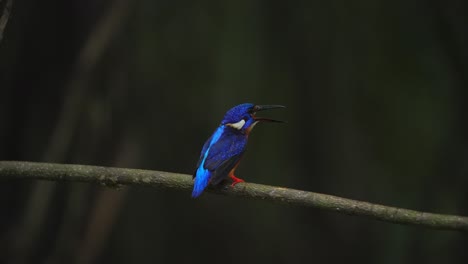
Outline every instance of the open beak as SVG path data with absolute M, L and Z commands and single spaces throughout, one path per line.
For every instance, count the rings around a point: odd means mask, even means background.
M 255 116 L 255 112 L 257 112 L 272 109 L 281 108 L 285 108 L 285 106 L 279 105 L 258 105 L 254 106 L 254 113 L 252 116 L 256 121 L 267 122 L 286 123 L 285 121 L 278 120 L 267 118 L 261 117 L 257 117 Z

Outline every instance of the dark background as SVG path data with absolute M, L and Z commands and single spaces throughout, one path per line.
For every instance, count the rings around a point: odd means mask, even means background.
M 0 160 L 21 160 L 102 165 L 193 173 L 202 144 L 216 127 L 227 109 L 240 103 L 283 104 L 289 108 L 268 113 L 272 117 L 288 120 L 286 125 L 265 124 L 256 127 L 237 175 L 249 181 L 331 194 L 388 205 L 440 213 L 468 215 L 468 127 L 466 115 L 468 108 L 468 4 L 465 0 L 273 1 L 232 0 L 228 1 L 109 1 L 27 1 L 15 1 L 0 52 Z M 392 224 L 317 210 L 221 196 L 207 193 L 195 200 L 186 192 L 134 187 L 117 190 L 89 184 L 37 182 L 2 182 L 0 186 L 0 263 L 248 263 L 468 263 L 468 238 L 465 234 Z

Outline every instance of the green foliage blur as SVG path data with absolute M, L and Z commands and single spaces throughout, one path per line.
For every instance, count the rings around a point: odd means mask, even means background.
M 243 102 L 287 105 L 286 109 L 267 113 L 272 117 L 289 121 L 286 125 L 259 124 L 250 137 L 249 147 L 237 172 L 246 181 L 300 189 L 411 209 L 450 214 L 468 215 L 468 88 L 468 2 L 461 0 L 445 1 L 337 1 L 148 1 L 109 0 L 105 1 L 27 1 L 16 1 L 0 49 L 0 160 L 21 160 L 100 165 L 193 173 L 203 143 L 215 129 L 227 109 Z M 307 208 L 291 207 L 206 193 L 198 199 L 190 199 L 190 193 L 137 187 L 114 189 L 89 184 L 33 182 L 0 182 L 0 263 L 384 263 L 468 263 L 468 239 L 466 234 L 390 224 Z

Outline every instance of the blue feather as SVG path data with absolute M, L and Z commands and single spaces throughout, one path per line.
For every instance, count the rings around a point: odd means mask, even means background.
M 210 149 L 220 138 L 224 131 L 224 125 L 218 127 L 218 128 L 212 136 L 207 142 L 209 147 L 203 149 L 202 153 L 203 157 L 201 158 L 201 162 L 196 172 L 195 177 L 194 188 L 192 193 L 192 197 L 196 197 L 200 196 L 204 189 L 208 186 L 212 173 L 208 170 L 204 168 L 205 162 L 208 155 Z
M 209 184 L 209 180 L 211 177 L 211 172 L 205 169 L 201 166 L 197 169 L 192 196 L 194 198 L 195 198 L 201 195 L 201 194 L 208 185 Z

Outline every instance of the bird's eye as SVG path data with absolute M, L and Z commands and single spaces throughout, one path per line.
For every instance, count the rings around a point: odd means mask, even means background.
M 252 114 L 256 114 L 255 113 L 258 109 L 258 107 L 256 106 L 253 107 L 248 110 L 248 113 Z

